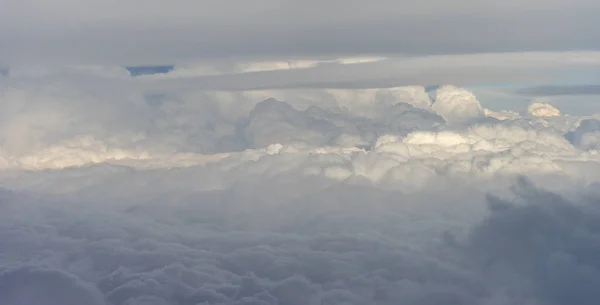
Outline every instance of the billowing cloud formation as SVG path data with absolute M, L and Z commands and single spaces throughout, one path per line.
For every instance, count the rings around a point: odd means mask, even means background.
M 3 168 L 47 169 L 107 162 L 145 168 L 185 167 L 208 164 L 220 170 L 215 174 L 223 179 L 225 187 L 235 182 L 228 176 L 240 178 L 251 167 L 254 174 L 273 175 L 284 172 L 296 172 L 305 175 L 321 175 L 337 180 L 361 177 L 378 184 L 390 184 L 402 180 L 407 185 L 418 186 L 442 174 L 463 173 L 487 174 L 499 172 L 560 172 L 575 176 L 579 161 L 597 162 L 595 155 L 581 151 L 566 140 L 561 132 L 575 129 L 574 122 L 559 117 L 553 122 L 522 119 L 517 116 L 500 121 L 488 114 L 486 119 L 484 110 L 473 94 L 463 89 L 451 86 L 442 86 L 433 93 L 433 105 L 423 87 L 413 87 L 385 89 L 308 91 L 304 95 L 298 91 L 232 93 L 224 92 L 203 92 L 184 95 L 164 94 L 148 94 L 118 103 L 109 102 L 113 94 L 91 95 L 103 102 L 91 113 L 79 102 L 60 103 L 69 96 L 62 91 L 54 97 L 44 92 L 43 96 L 15 90 L 8 91 L 4 105 L 13 105 L 5 111 L 2 163 Z M 285 167 L 267 170 L 264 164 L 270 162 L 286 162 Z M 30 108 L 42 101 L 48 110 L 31 112 Z M 269 92 L 287 100 L 270 99 L 260 101 Z M 222 175 L 224 168 L 237 174 Z M 131 118 L 122 121 L 114 113 Z M 17 111 L 24 103 L 30 103 L 27 107 Z M 475 123 L 469 127 L 463 124 Z
M 306 89 L 239 91 L 193 90 L 176 86 L 169 90 L 98 69 L 96 76 L 74 80 L 68 76 L 26 76 L 2 84 L 0 123 L 0 303 L 10 305 L 34 303 L 107 305 L 344 304 L 494 304 L 589 304 L 597 298 L 598 267 L 594 260 L 598 210 L 596 186 L 600 181 L 600 155 L 594 140 L 599 124 L 591 118 L 567 116 L 541 117 L 517 115 L 520 109 L 488 111 L 472 93 L 460 87 L 444 86 L 430 90 L 417 86 L 376 89 Z
M 528 108 L 528 111 L 530 115 L 541 117 L 545 117 L 560 116 L 560 110 L 548 103 L 539 102 L 535 102 L 531 104 L 530 104 Z
M 18 291 L 37 297 L 33 291 L 44 294 L 45 299 L 70 305 L 69 301 L 102 304 L 96 297 L 100 291 L 107 304 L 319 304 L 438 304 L 442 300 L 451 304 L 512 304 L 517 303 L 546 304 L 592 304 L 586 296 L 596 296 L 594 281 L 599 273 L 593 259 L 597 205 L 595 200 L 573 202 L 522 184 L 517 192 L 525 203 L 491 197 L 492 215 L 484 219 L 486 203 L 481 193 L 462 185 L 463 195 L 444 186 L 414 196 L 367 187 L 306 180 L 282 181 L 278 182 L 248 182 L 223 192 L 191 192 L 192 186 L 155 184 L 150 194 L 127 193 L 115 187 L 119 180 L 107 180 L 61 196 L 61 201 L 26 198 L 18 194 L 2 200 L 2 264 L 45 264 L 53 271 L 23 266 L 0 274 L 0 281 L 19 287 L 2 296 L 11 304 L 22 304 Z M 152 174 L 147 172 L 132 181 L 150 182 Z M 185 173 L 164 173 L 172 178 L 183 179 Z M 95 288 L 83 283 L 95 283 Z M 121 175 L 113 172 L 113 179 Z
M 530 290 L 531 296 L 536 299 L 533 304 L 594 304 L 593 300 L 599 296 L 595 286 L 600 279 L 600 266 L 594 257 L 598 250 L 594 242 L 600 235 L 600 231 L 596 225 L 600 216 L 599 202 L 597 197 L 580 199 L 574 201 L 544 190 L 537 189 L 528 182 L 522 180 L 516 189 L 521 202 L 517 203 L 494 197 L 489 198 L 493 214 L 472 232 L 469 247 L 482 264 L 491 280 L 499 285 L 514 278 L 521 287 L 512 288 Z
M 575 130 L 571 132 L 566 135 L 567 139 L 573 144 L 585 149 L 596 149 L 600 148 L 600 121 L 596 119 L 585 119 L 580 122 L 579 126 Z
M 433 109 L 443 117 L 450 123 L 467 123 L 484 117 L 484 112 L 479 102 L 473 94 L 467 91 L 451 86 L 443 86 L 436 90 L 436 94 L 434 100 Z
M 52 83 L 30 90 L 25 86 L 6 87 L 2 99 L 4 107 L 2 125 L 2 154 L 4 166 L 13 166 L 18 164 L 59 163 L 69 159 L 73 165 L 112 159 L 146 159 L 150 155 L 166 157 L 173 153 L 198 153 L 209 154 L 240 151 L 246 148 L 262 148 L 274 143 L 289 144 L 306 142 L 309 146 L 340 145 L 347 146 L 368 145 L 379 136 L 389 133 L 404 134 L 416 129 L 428 129 L 444 123 L 443 119 L 431 111 L 429 97 L 422 87 L 355 90 L 331 90 L 309 91 L 305 94 L 281 91 L 243 92 L 194 92 L 180 94 L 132 90 L 115 87 L 105 91 L 103 86 L 87 88 L 59 85 Z M 281 97 L 285 102 L 270 100 L 260 101 L 270 94 Z

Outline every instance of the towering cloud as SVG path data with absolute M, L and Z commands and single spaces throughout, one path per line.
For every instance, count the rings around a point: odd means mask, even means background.
M 478 120 L 484 117 L 484 111 L 480 103 L 472 93 L 464 89 L 449 85 L 438 88 L 435 92 L 434 102 L 432 108 L 447 121 L 450 123 L 467 123 Z

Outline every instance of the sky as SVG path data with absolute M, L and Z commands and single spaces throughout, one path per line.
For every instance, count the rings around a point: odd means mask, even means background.
M 595 40 L 600 3 L 590 0 L 422 1 L 206 0 L 140 1 L 126 0 L 0 0 L 0 159 L 0 305 L 398 305 L 592 305 L 599 298 L 600 178 L 600 40 Z

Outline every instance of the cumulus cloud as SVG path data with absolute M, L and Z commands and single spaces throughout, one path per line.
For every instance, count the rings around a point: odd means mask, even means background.
M 595 155 L 585 155 L 567 141 L 562 134 L 575 129 L 569 120 L 544 118 L 539 120 L 516 117 L 486 122 L 486 111 L 471 92 L 454 86 L 443 86 L 434 91 L 431 100 L 424 87 L 399 87 L 383 89 L 261 91 L 239 92 L 208 91 L 175 93 L 145 91 L 137 88 L 106 93 L 93 87 L 70 87 L 50 85 L 39 91 L 26 91 L 27 87 L 11 87 L 4 96 L 5 114 L 1 166 L 5 168 L 52 169 L 108 162 L 114 164 L 145 168 L 162 168 L 212 164 L 217 172 L 216 184 L 228 185 L 236 180 L 228 177 L 245 177 L 244 171 L 261 174 L 275 175 L 286 171 L 328 177 L 335 180 L 362 179 L 384 186 L 402 180 L 401 186 L 419 186 L 436 177 L 456 173 L 487 174 L 499 172 L 557 172 L 575 175 L 578 161 L 597 162 Z M 279 160 L 287 162 L 285 167 L 265 165 Z M 91 109 L 81 100 L 86 98 L 95 100 Z M 283 99 L 262 99 L 270 94 Z M 223 175 L 224 169 L 233 170 L 232 174 Z M 110 100 L 118 97 L 128 99 L 115 102 Z
M 560 110 L 548 103 L 539 102 L 535 102 L 531 104 L 530 104 L 528 108 L 528 113 L 533 116 L 544 117 L 560 116 L 561 114 Z
M 569 141 L 575 145 L 584 149 L 598 149 L 600 144 L 600 121 L 596 119 L 585 119 L 580 122 L 578 127 L 574 130 L 566 135 L 566 137 Z
M 598 251 L 594 245 L 599 233 L 596 224 L 599 213 L 598 197 L 571 200 L 551 192 L 536 188 L 529 181 L 521 180 L 517 186 L 518 202 L 492 197 L 488 199 L 491 203 L 492 213 L 490 217 L 471 232 L 470 248 L 485 268 L 485 272 L 495 283 L 506 283 L 514 278 L 521 287 L 512 287 L 521 290 L 530 290 L 531 297 L 538 300 L 533 303 L 552 304 L 593 304 L 598 292 L 593 288 L 598 283 L 599 267 L 593 253 Z
M 398 87 L 386 89 L 326 90 L 290 90 L 234 92 L 216 91 L 192 91 L 154 90 L 150 87 L 139 88 L 125 81 L 114 87 L 115 82 L 95 78 L 93 83 L 62 80 L 39 81 L 44 85 L 30 85 L 27 81 L 3 84 L 1 131 L 3 167 L 23 166 L 29 168 L 57 167 L 126 159 L 150 159 L 150 155 L 164 159 L 175 153 L 188 153 L 213 154 L 242 151 L 247 148 L 263 148 L 271 144 L 302 144 L 310 146 L 340 145 L 348 147 L 367 146 L 380 136 L 388 133 L 405 134 L 415 129 L 430 129 L 443 124 L 444 120 L 431 111 L 429 96 L 423 87 Z M 267 97 L 276 96 L 281 102 Z
M 596 299 L 597 266 L 593 261 L 600 159 L 595 142 L 598 122 L 589 118 L 561 116 L 549 117 L 520 116 L 512 109 L 488 112 L 473 93 L 461 87 L 447 85 L 431 90 L 418 86 L 360 89 L 308 89 L 229 91 L 153 86 L 159 79 L 131 80 L 110 69 L 97 72 L 71 72 L 14 78 L 1 84 L 0 142 L 0 303 L 11 305 L 35 303 L 108 305 L 243 304 L 474 304 L 589 304 Z
M 451 123 L 468 123 L 484 117 L 484 111 L 480 103 L 472 93 L 466 90 L 457 88 L 453 86 L 442 86 L 435 91 L 434 103 L 432 107 L 439 114 L 447 121 Z

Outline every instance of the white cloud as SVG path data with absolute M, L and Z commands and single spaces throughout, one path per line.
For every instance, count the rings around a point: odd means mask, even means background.
M 33 62 L 13 65 L 5 83 L 13 85 L 51 77 L 59 81 L 89 85 L 99 82 L 117 87 L 127 86 L 155 90 L 174 90 L 178 92 L 194 90 L 241 91 L 269 91 L 294 88 L 309 89 L 329 89 L 332 94 L 349 89 L 360 89 L 364 92 L 377 91 L 371 88 L 388 88 L 390 94 L 412 96 L 413 104 L 425 104 L 430 102 L 418 91 L 424 85 L 452 84 L 456 86 L 467 86 L 491 83 L 561 81 L 565 73 L 572 71 L 594 71 L 600 64 L 600 53 L 593 51 L 570 51 L 566 52 L 521 52 L 460 54 L 456 55 L 401 56 L 396 55 L 376 59 L 345 58 L 323 59 L 318 57 L 260 58 L 249 57 L 229 60 L 205 60 L 177 64 L 173 70 L 165 74 L 147 75 L 130 78 L 125 69 L 112 63 L 106 66 L 85 64 L 51 65 L 37 64 Z M 269 94 L 262 99 L 274 97 Z
M 446 120 L 450 123 L 469 123 L 480 119 L 484 117 L 484 109 L 474 95 L 470 92 L 466 90 L 457 88 L 453 86 L 443 86 L 436 90 L 434 101 L 432 108 Z
M 178 87 L 174 79 L 133 80 L 110 74 L 85 72 L 15 77 L 1 84 L 0 132 L 2 165 L 0 175 L 0 303 L 11 305 L 35 302 L 111 305 L 238 304 L 526 304 L 588 304 L 595 299 L 598 269 L 593 258 L 597 218 L 596 185 L 600 180 L 600 155 L 594 145 L 597 122 L 578 117 L 520 117 L 512 110 L 498 111 L 505 120 L 493 120 L 470 91 L 447 85 L 434 92 L 433 103 L 424 87 L 417 86 L 382 89 L 304 89 L 245 91 L 218 91 Z M 514 178 L 526 174 L 538 187 Z M 551 187 L 556 194 L 545 192 L 541 186 Z
M 574 129 L 568 122 L 562 128 L 559 121 L 517 119 L 466 127 L 456 126 L 449 129 L 445 122 L 465 124 L 483 119 L 485 115 L 483 107 L 471 92 L 452 86 L 443 86 L 435 91 L 433 106 L 423 87 L 399 87 L 387 89 L 340 89 L 243 92 L 144 93 L 136 88 L 104 92 L 95 87 L 70 88 L 66 86 L 49 85 L 39 92 L 13 87 L 4 95 L 5 111 L 2 160 L 3 168 L 51 169 L 106 162 L 144 168 L 164 168 L 211 164 L 223 172 L 234 170 L 229 176 L 245 177 L 244 170 L 260 175 L 274 176 L 280 173 L 302 172 L 324 176 L 337 180 L 360 177 L 377 184 L 386 185 L 399 180 L 418 188 L 440 174 L 466 173 L 479 174 L 502 172 L 558 172 L 575 174 L 562 163 L 583 160 L 597 162 L 595 155 L 585 155 L 567 142 L 561 133 Z M 383 167 L 366 171 L 360 154 L 371 154 L 370 160 L 382 158 Z M 273 99 L 258 102 L 269 94 L 289 99 L 289 103 Z M 267 154 L 269 145 L 282 145 L 274 157 Z M 279 159 L 288 162 L 285 166 L 262 166 Z M 311 155 L 316 152 L 334 162 L 330 164 Z M 95 99 L 92 109 L 79 99 Z M 117 102 L 109 100 L 124 96 L 130 99 Z M 412 181 L 406 173 L 422 177 Z M 372 152 L 360 152 L 364 148 L 374 147 Z M 130 116 L 127 122 L 118 118 Z
M 548 103 L 539 102 L 535 102 L 531 104 L 530 104 L 528 108 L 528 113 L 533 116 L 544 117 L 560 116 L 561 114 L 560 110 Z
M 515 111 L 509 110 L 494 111 L 489 109 L 484 108 L 484 113 L 486 117 L 489 117 L 494 118 L 501 121 L 506 120 L 514 120 L 519 118 L 520 117 L 519 113 Z

